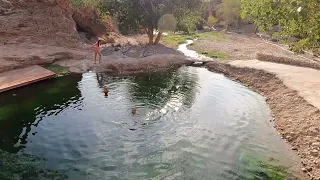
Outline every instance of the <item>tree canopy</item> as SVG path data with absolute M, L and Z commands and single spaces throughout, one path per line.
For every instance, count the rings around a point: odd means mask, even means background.
M 184 26 L 187 31 L 195 27 L 197 22 L 201 19 L 200 15 L 201 11 L 197 11 L 201 6 L 203 0 L 105 0 L 105 5 L 110 13 L 118 18 L 120 28 L 127 30 L 136 30 L 140 28 L 145 28 L 147 33 L 149 37 L 149 44 L 153 43 L 153 30 L 158 28 L 160 18 L 162 20 L 161 24 L 171 23 L 176 20 L 177 28 Z M 154 43 L 157 44 L 160 37 L 158 37 Z M 172 14 L 171 18 L 167 18 L 170 16 L 165 16 L 164 15 Z M 161 32 L 157 34 L 161 37 Z M 170 28 L 167 30 L 176 30 Z M 175 20 L 172 19 L 173 16 Z M 161 18 L 164 16 L 165 18 Z
M 183 31 L 188 33 L 196 29 L 196 24 L 200 22 L 202 19 L 202 14 L 204 9 L 205 9 L 203 0 L 166 0 L 165 3 L 165 8 L 166 12 L 173 14 L 177 21 L 177 30 L 179 31 Z
M 226 29 L 228 29 L 228 26 L 231 25 L 237 25 L 240 20 L 241 20 L 240 13 L 241 8 L 240 1 L 241 0 L 222 0 L 222 3 L 218 4 L 217 7 L 217 17 L 222 20 L 224 25 L 225 25 Z
M 266 32 L 271 30 L 275 26 L 279 26 L 280 30 L 279 32 L 274 34 L 276 36 L 280 38 L 289 44 L 292 49 L 297 52 L 301 52 L 304 50 L 311 50 L 316 54 L 320 54 L 320 4 L 318 0 L 309 0 L 305 1 L 297 0 L 281 0 L 283 1 L 275 0 L 241 0 L 242 12 L 242 17 L 251 20 L 258 26 L 260 31 Z M 289 41 L 293 37 L 298 40 L 293 41 Z

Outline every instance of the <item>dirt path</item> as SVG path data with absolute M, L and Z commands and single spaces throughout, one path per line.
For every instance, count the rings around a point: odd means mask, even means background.
M 229 34 L 224 33 L 222 38 L 217 38 L 213 36 L 195 41 L 193 45 L 187 48 L 194 50 L 217 52 L 228 54 L 232 60 L 255 59 L 256 57 L 256 53 L 260 53 L 278 55 L 292 57 L 292 53 L 291 53 L 280 48 L 266 43 L 262 41 L 259 37 L 249 36 L 247 35 Z
M 206 38 L 202 38 L 196 41 L 191 46 L 187 47 L 192 50 L 199 51 L 203 51 L 221 53 L 228 55 L 230 60 L 247 60 L 256 59 L 256 53 L 268 54 L 272 54 L 274 56 L 285 57 L 300 60 L 315 60 L 320 62 L 320 59 L 312 56 L 307 53 L 303 55 L 296 55 L 292 52 L 287 50 L 286 46 L 267 41 L 263 38 L 262 38 L 257 35 L 253 36 L 253 35 L 240 34 L 232 33 L 221 33 L 220 36 L 207 36 Z
M 320 71 L 314 69 L 302 67 L 273 63 L 269 62 L 265 62 L 257 60 L 239 60 L 235 61 L 229 62 L 229 64 L 239 67 L 246 67 L 264 70 L 268 72 L 272 73 L 282 80 L 285 85 L 290 88 L 297 91 L 298 95 L 302 97 L 308 102 L 319 109 L 320 109 Z

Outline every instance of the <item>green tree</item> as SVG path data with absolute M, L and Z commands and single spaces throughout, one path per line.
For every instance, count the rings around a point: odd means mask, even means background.
M 183 31 L 188 33 L 196 29 L 196 24 L 198 24 L 202 19 L 202 14 L 205 9 L 205 4 L 203 0 L 166 0 L 165 5 L 165 9 L 167 13 L 173 14 L 177 21 L 177 30 L 179 31 Z
M 206 25 L 210 27 L 212 27 L 217 21 L 217 20 L 214 16 L 210 15 L 212 16 L 209 16 L 206 22 Z
M 163 15 L 160 19 L 158 23 L 158 29 L 159 31 L 156 39 L 154 43 L 154 44 L 158 44 L 160 40 L 161 36 L 164 31 L 174 31 L 176 28 L 177 23 L 175 17 L 171 14 L 167 14 Z
M 240 14 L 241 7 L 240 0 L 223 0 L 222 3 L 218 4 L 216 14 L 219 20 L 222 21 L 222 22 L 225 27 L 227 31 L 229 26 L 230 25 L 238 25 L 241 19 Z
M 146 29 L 149 40 L 149 44 L 153 44 L 154 33 L 153 35 L 154 29 L 157 29 L 158 21 L 164 13 L 163 9 L 164 5 L 164 0 L 106 0 L 105 5 L 110 13 L 117 17 L 121 29 L 132 30 L 134 31 L 142 27 Z M 158 35 L 162 36 L 160 33 Z
M 189 32 L 196 30 L 196 26 L 202 19 L 202 17 L 196 12 L 188 11 L 186 10 L 183 15 L 178 17 L 177 22 L 177 29 L 178 31 L 182 31 L 187 33 L 191 33 Z
M 102 21 L 102 23 L 104 19 L 109 13 L 105 6 L 105 0 L 71 0 L 72 4 L 76 7 L 83 7 L 92 9 L 96 14 L 99 18 L 98 20 Z
M 318 0 L 310 0 L 306 1 L 296 0 L 285 0 L 281 1 L 271 0 L 241 0 L 242 12 L 242 17 L 251 20 L 258 26 L 260 31 L 265 32 L 269 31 L 276 25 L 280 27 L 280 32 L 273 34 L 279 37 L 286 42 L 288 42 L 293 51 L 300 52 L 304 50 L 311 50 L 316 54 L 320 54 L 320 4 Z M 299 40 L 295 42 L 289 42 L 288 39 L 294 37 Z
M 207 11 L 207 17 L 205 18 L 212 16 L 214 11 L 216 10 L 218 4 L 222 3 L 222 0 L 210 0 L 208 1 L 204 1 L 205 7 L 205 11 Z
M 146 30 L 146 32 L 149 38 L 149 44 L 155 44 L 159 43 L 160 38 L 163 31 L 168 30 L 172 30 L 171 27 L 168 29 L 164 29 L 163 27 L 159 27 L 159 24 L 173 23 L 173 19 L 171 15 L 169 19 L 167 14 L 172 14 L 176 22 L 178 28 L 183 25 L 186 31 L 193 30 L 201 18 L 201 11 L 197 11 L 202 5 L 202 0 L 105 0 L 105 6 L 108 12 L 118 18 L 120 29 L 124 30 L 135 31 L 141 28 Z M 154 28 L 159 30 L 157 37 L 154 42 Z M 158 21 L 161 20 L 161 23 Z M 162 23 L 166 21 L 166 23 Z

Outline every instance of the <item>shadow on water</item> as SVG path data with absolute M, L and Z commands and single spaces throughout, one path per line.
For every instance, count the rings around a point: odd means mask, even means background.
M 182 105 L 190 108 L 194 101 L 196 93 L 197 85 L 197 74 L 191 74 L 184 72 L 172 72 L 170 73 L 160 73 L 142 76 L 136 76 L 132 78 L 132 82 L 135 82 L 129 88 L 128 92 L 131 94 L 132 101 L 143 104 L 150 105 L 155 105 L 161 107 L 165 106 L 171 99 L 182 98 L 178 101 L 182 102 Z
M 29 155 L 13 154 L 0 150 L 0 179 L 3 180 L 13 180 L 20 179 L 24 180 L 35 179 L 57 179 L 61 180 L 63 179 L 67 179 L 68 177 L 66 173 L 60 170 L 51 170 L 47 168 L 46 167 L 45 162 L 44 160 L 34 156 Z
M 96 74 L 98 85 L 101 88 L 110 84 L 114 83 L 123 82 L 124 79 L 128 79 L 130 83 L 128 91 L 130 95 L 131 101 L 136 102 L 136 104 L 141 104 L 150 105 L 150 108 L 155 106 L 160 107 L 164 106 L 168 101 L 176 96 L 183 99 L 182 101 L 184 106 L 191 107 L 196 95 L 197 86 L 198 80 L 197 74 L 193 74 L 189 72 L 181 71 L 173 71 L 164 73 L 159 72 L 150 74 L 140 74 L 132 76 L 110 76 L 109 74 L 101 73 Z
M 81 76 L 75 75 L 71 75 L 59 79 L 55 79 L 35 84 L 0 94 L 0 149 L 12 153 L 16 153 L 22 149 L 30 132 L 32 127 L 37 127 L 41 121 L 43 115 L 49 112 L 57 114 L 72 103 L 79 101 L 81 96 L 76 84 L 81 80 Z

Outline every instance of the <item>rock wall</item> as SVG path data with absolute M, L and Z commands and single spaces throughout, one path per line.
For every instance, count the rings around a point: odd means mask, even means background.
M 72 10 L 67 0 L 38 0 L 40 1 L 32 0 L 11 0 L 10 2 L 12 6 L 10 8 L 0 7 L 2 10 L 0 14 L 0 35 L 1 33 L 0 43 L 19 43 L 26 42 L 24 43 L 43 44 L 65 46 L 75 46 L 78 41 L 78 34 L 76 30 L 76 25 L 72 18 Z M 0 0 L 3 2 L 7 0 Z
M 77 25 L 77 27 L 79 30 L 87 32 L 94 36 L 101 36 L 107 34 L 107 29 L 103 24 L 99 22 L 99 18 L 98 17 L 94 11 L 88 8 L 78 8 L 80 9 L 76 9 L 73 14 L 73 18 Z
M 23 43 L 40 44 L 69 47 L 79 47 L 80 37 L 78 31 L 79 27 L 83 30 L 95 36 L 107 36 L 110 31 L 115 31 L 114 27 L 98 21 L 98 18 L 92 10 L 84 8 L 78 9 L 72 8 L 69 0 L 0 0 L 0 44 L 10 44 Z

